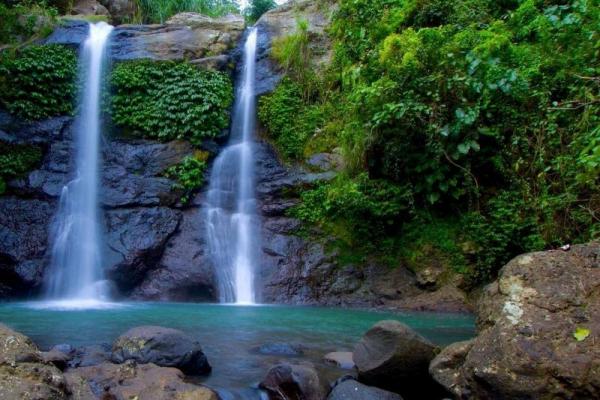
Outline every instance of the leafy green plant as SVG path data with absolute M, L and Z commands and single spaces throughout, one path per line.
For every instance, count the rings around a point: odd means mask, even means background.
M 177 181 L 173 188 L 185 192 L 181 199 L 184 204 L 188 202 L 192 193 L 204 184 L 204 176 L 207 165 L 206 161 L 207 155 L 202 152 L 198 152 L 193 156 L 188 156 L 183 161 L 176 165 L 169 168 L 165 171 L 165 176 Z
M 229 110 L 233 97 L 232 85 L 228 76 L 223 73 L 211 71 L 202 71 L 187 63 L 144 61 L 121 62 L 114 69 L 111 79 L 113 90 L 111 113 L 114 123 L 128 134 L 164 140 L 185 139 L 198 144 L 205 138 L 217 136 L 229 123 Z
M 27 47 L 13 53 L 5 52 L 0 54 L 0 103 L 11 113 L 29 120 L 34 120 L 57 115 L 70 114 L 73 110 L 73 103 L 76 91 L 77 58 L 73 51 L 65 47 L 57 45 L 37 45 Z
M 0 194 L 4 193 L 6 189 L 6 182 L 11 179 L 21 176 L 36 167 L 40 162 L 42 158 L 42 153 L 41 148 L 34 146 L 10 145 L 0 142 Z

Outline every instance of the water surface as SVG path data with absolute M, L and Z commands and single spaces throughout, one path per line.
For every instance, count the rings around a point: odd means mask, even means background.
M 468 315 L 425 313 L 383 313 L 367 311 L 325 308 L 279 306 L 248 306 L 166 303 L 139 303 L 109 304 L 89 310 L 74 309 L 68 310 L 42 307 L 48 303 L 0 303 L 0 321 L 32 338 L 44 350 L 56 344 L 67 343 L 76 346 L 109 343 L 129 328 L 142 325 L 158 325 L 182 330 L 192 335 L 201 342 L 213 369 L 213 373 L 202 382 L 214 388 L 225 388 L 238 396 L 261 379 L 272 364 L 285 357 L 259 355 L 252 349 L 263 344 L 284 342 L 306 346 L 304 358 L 313 362 L 333 379 L 345 373 L 328 367 L 320 361 L 323 355 L 331 351 L 349 351 L 365 332 L 376 322 L 386 319 L 402 321 L 436 344 L 445 345 L 472 337 L 474 333 L 474 318 Z

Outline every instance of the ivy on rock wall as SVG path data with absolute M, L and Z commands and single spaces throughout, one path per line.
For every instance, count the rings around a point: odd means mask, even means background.
M 155 61 L 143 60 L 120 63 L 114 69 L 111 80 L 113 91 L 111 99 L 111 111 L 113 122 L 127 133 L 132 135 L 163 140 L 186 139 L 198 145 L 203 139 L 217 136 L 229 124 L 229 111 L 233 98 L 233 88 L 229 77 L 224 73 L 212 71 L 202 71 L 185 62 Z
M 7 51 L 0 53 L 0 104 L 11 113 L 27 120 L 35 120 L 58 115 L 70 114 L 73 110 L 73 103 L 76 91 L 77 57 L 71 49 L 57 45 L 34 45 L 13 52 Z

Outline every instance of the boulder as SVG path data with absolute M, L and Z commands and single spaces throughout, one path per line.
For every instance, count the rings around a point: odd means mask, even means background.
M 54 400 L 67 399 L 67 392 L 65 380 L 60 370 L 50 364 L 43 364 L 41 355 L 36 345 L 27 337 L 10 329 L 4 325 L 0 324 L 0 371 L 0 399 Z
M 118 365 L 110 363 L 104 363 L 99 365 L 74 369 L 65 374 L 70 387 L 79 387 L 87 383 L 96 398 L 122 400 L 138 399 L 143 400 L 169 400 L 173 399 L 218 400 L 217 394 L 211 390 L 205 387 L 185 382 L 183 373 L 179 369 L 161 367 L 151 364 L 139 365 L 132 361 Z
M 111 16 L 113 23 L 118 24 L 129 22 L 133 19 L 137 12 L 137 2 L 134 0 L 99 0 L 100 3 L 107 9 Z
M 5 325 L 0 323 L 0 349 L 3 349 L 0 353 L 0 364 L 13 364 L 24 361 L 41 361 L 39 350 L 35 344 L 26 336 L 14 331 Z
M 177 368 L 189 375 L 202 375 L 211 372 L 211 367 L 198 342 L 183 332 L 173 329 L 155 326 L 142 326 L 131 329 L 122 335 L 113 343 L 112 352 L 112 361 L 122 363 L 128 360 L 134 360 L 139 363 L 152 363 L 160 366 Z
M 413 388 L 418 385 L 429 380 L 428 371 L 429 363 L 437 354 L 438 348 L 407 326 L 397 321 L 381 321 L 374 325 L 355 346 L 353 358 L 359 372 L 359 381 L 371 385 L 403 393 L 409 388 Z
M 43 362 L 47 364 L 51 364 L 55 366 L 62 371 L 66 369 L 69 363 L 73 359 L 72 355 L 55 349 L 53 349 L 47 352 L 41 352 L 40 355 Z
M 486 288 L 478 304 L 479 335 L 469 344 L 457 344 L 447 348 L 431 363 L 430 370 L 434 378 L 458 398 L 497 399 L 517 399 L 600 398 L 600 347 L 597 342 L 600 331 L 600 244 L 596 243 L 574 246 L 567 251 L 560 250 L 521 255 L 510 262 L 501 270 L 497 281 Z
M 69 368 L 85 367 L 98 365 L 110 360 L 111 358 L 111 345 L 92 345 L 90 346 L 84 346 L 73 350 L 69 353 L 72 357 L 68 364 Z
M 403 400 L 400 395 L 377 388 L 364 385 L 352 379 L 348 379 L 336 385 L 327 398 L 327 400 Z
M 98 15 L 110 17 L 110 14 L 106 7 L 99 3 L 95 0 L 74 0 L 73 5 L 71 12 L 76 15 L 84 15 L 82 16 L 91 15 Z
M 322 358 L 327 363 L 337 366 L 341 368 L 350 370 L 355 368 L 355 364 L 353 360 L 353 352 L 332 352 L 327 354 Z
M 289 399 L 308 400 L 321 400 L 325 398 L 327 393 L 327 389 L 325 384 L 320 378 L 318 373 L 312 364 L 308 363 L 291 364 L 289 363 L 280 363 L 270 369 L 265 377 L 259 384 L 259 387 L 267 391 L 271 400 L 285 400 Z

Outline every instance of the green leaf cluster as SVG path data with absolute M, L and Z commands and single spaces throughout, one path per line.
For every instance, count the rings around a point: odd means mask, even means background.
M 198 152 L 193 156 L 189 156 L 185 158 L 178 164 L 171 167 L 166 170 L 164 175 L 169 178 L 176 180 L 178 182 L 174 185 L 174 189 L 179 190 L 183 190 L 184 194 L 181 199 L 184 204 L 188 202 L 192 193 L 204 184 L 204 178 L 207 165 L 206 159 L 207 155 L 202 152 Z
M 73 50 L 57 45 L 34 45 L 12 52 L 6 51 L 0 54 L 0 104 L 11 113 L 27 120 L 35 120 L 58 115 L 70 114 L 73 110 L 73 104 L 76 92 L 77 58 Z
M 0 194 L 4 193 L 6 189 L 6 182 L 11 179 L 19 177 L 35 168 L 41 161 L 42 157 L 42 152 L 40 148 L 35 146 L 17 145 L 11 145 L 0 142 Z
M 114 68 L 111 78 L 112 89 L 111 112 L 113 122 L 127 133 L 136 136 L 163 140 L 186 139 L 198 145 L 203 139 L 217 136 L 229 124 L 229 111 L 233 98 L 233 90 L 230 78 L 224 73 L 212 71 L 203 71 L 186 62 L 181 62 L 140 60 L 120 63 Z

